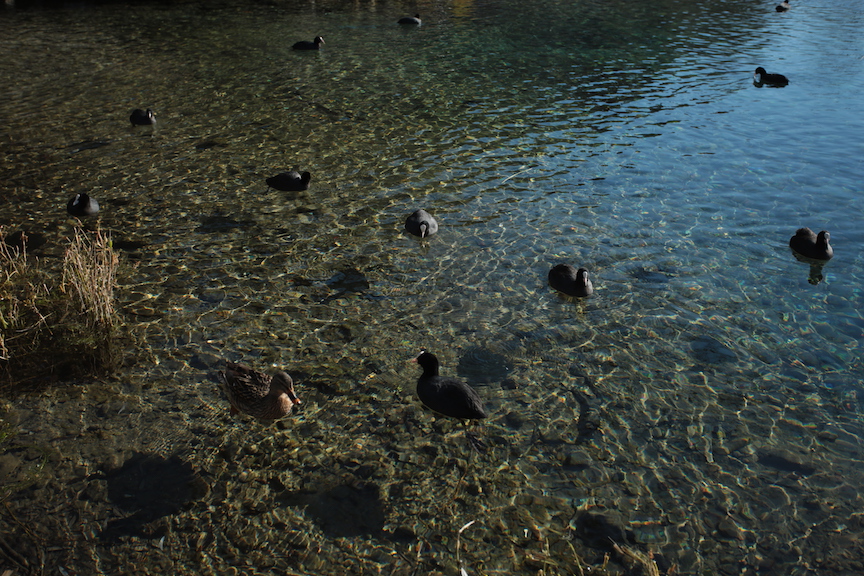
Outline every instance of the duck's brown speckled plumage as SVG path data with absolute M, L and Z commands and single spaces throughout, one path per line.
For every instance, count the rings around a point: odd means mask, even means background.
M 255 370 L 247 366 L 227 361 L 225 370 L 219 372 L 222 387 L 232 407 L 232 414 L 241 412 L 262 420 L 274 420 L 282 417 L 290 413 L 294 405 L 301 404 L 294 391 L 293 381 L 287 373 L 281 371 L 271 376 Z

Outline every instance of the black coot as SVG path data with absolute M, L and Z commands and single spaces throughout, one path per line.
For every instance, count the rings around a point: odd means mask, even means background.
M 319 50 L 321 45 L 325 43 L 322 36 L 316 36 L 313 41 L 300 41 L 293 44 L 292 49 L 295 50 Z
M 438 230 L 438 225 L 435 219 L 429 213 L 421 208 L 410 215 L 405 222 L 405 230 L 414 235 L 423 238 L 435 234 Z
M 421 19 L 419 14 L 415 14 L 413 17 L 409 16 L 403 17 L 398 20 L 398 23 L 402 25 L 412 25 L 419 26 L 421 23 Z
M 759 86 L 766 85 L 777 87 L 782 87 L 788 85 L 789 81 L 783 74 L 767 73 L 763 67 L 758 67 L 754 73 L 754 83 Z
M 130 122 L 134 125 L 152 125 L 156 124 L 156 119 L 154 114 L 151 109 L 145 109 L 147 110 L 137 109 L 133 110 L 130 116 Z
M 583 268 L 578 269 L 568 264 L 557 264 L 548 272 L 548 280 L 551 287 L 567 295 L 575 297 L 587 297 L 593 293 L 593 285 L 590 279 L 587 269 Z
M 80 193 L 72 197 L 67 204 L 67 211 L 70 215 L 78 217 L 92 216 L 97 214 L 99 211 L 99 205 L 97 201 L 85 193 Z
M 478 393 L 470 386 L 459 379 L 439 376 L 439 361 L 435 355 L 424 350 L 412 361 L 420 365 L 424 371 L 417 381 L 417 394 L 424 405 L 438 413 L 451 417 L 461 419 L 482 419 L 488 417 Z
M 829 242 L 830 238 L 830 234 L 826 231 L 820 231 L 817 236 L 809 227 L 804 227 L 797 230 L 794 236 L 792 236 L 789 242 L 789 246 L 797 253 L 808 258 L 819 260 L 830 260 L 833 256 L 834 252 Z
M 295 171 L 281 173 L 275 176 L 265 179 L 268 186 L 281 191 L 302 191 L 308 189 L 311 178 L 311 174 L 307 171 L 301 174 Z

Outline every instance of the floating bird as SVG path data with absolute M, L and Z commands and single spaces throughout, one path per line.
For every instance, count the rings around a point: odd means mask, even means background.
M 265 180 L 268 186 L 281 191 L 300 191 L 307 190 L 311 180 L 311 176 L 310 172 L 306 171 L 301 174 L 295 171 L 281 173 Z
M 423 374 L 418 378 L 416 390 L 419 397 L 423 404 L 434 411 L 446 416 L 461 419 L 482 419 L 488 417 L 478 393 L 472 387 L 460 380 L 439 375 L 439 361 L 435 355 L 424 350 L 411 361 L 417 363 L 423 370 Z
M 300 41 L 293 44 L 292 49 L 295 50 L 319 50 L 321 45 L 324 44 L 324 39 L 320 36 L 316 36 L 313 41 Z
M 789 81 L 783 74 L 767 73 L 763 67 L 758 67 L 754 73 L 754 82 L 758 85 L 766 84 L 770 86 L 780 87 L 788 85 Z
M 134 125 L 152 125 L 156 124 L 156 118 L 152 110 L 148 108 L 147 110 L 137 109 L 133 110 L 130 116 L 130 122 Z
M 548 281 L 551 287 L 567 295 L 575 297 L 587 297 L 593 293 L 593 285 L 590 279 L 587 269 L 583 268 L 578 269 L 568 264 L 557 264 L 548 272 Z
M 92 216 L 97 214 L 99 211 L 99 205 L 97 201 L 85 193 L 78 193 L 67 202 L 67 211 L 70 215 L 78 217 Z
M 421 23 L 421 19 L 419 14 L 415 14 L 413 17 L 409 16 L 403 17 L 398 20 L 398 24 L 407 25 L 415 25 L 419 26 Z
M 301 403 L 295 393 L 292 379 L 286 372 L 280 371 L 271 376 L 255 370 L 247 366 L 227 361 L 226 371 L 219 371 L 219 378 L 223 389 L 231 405 L 231 414 L 244 413 L 263 420 L 273 420 L 283 417 L 292 411 L 293 406 Z
M 797 253 L 807 258 L 826 261 L 831 259 L 834 253 L 833 249 L 829 243 L 830 235 L 827 231 L 820 231 L 817 236 L 809 227 L 804 227 L 797 230 L 794 236 L 792 236 L 789 242 L 789 246 Z
M 407 218 L 405 224 L 405 230 L 414 235 L 423 238 L 435 234 L 438 230 L 438 226 L 437 222 L 429 213 L 422 209 L 418 209 Z
M 787 11 L 791 8 L 790 4 L 788 0 L 783 0 L 780 4 L 775 7 L 777 8 L 775 8 L 777 12 L 783 12 Z

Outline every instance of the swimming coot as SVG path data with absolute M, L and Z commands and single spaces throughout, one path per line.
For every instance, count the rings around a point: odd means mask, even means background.
M 758 67 L 754 73 L 754 83 L 760 86 L 764 84 L 771 86 L 780 87 L 788 85 L 789 81 L 783 74 L 767 73 L 763 67 Z
M 322 36 L 316 36 L 313 41 L 300 41 L 293 44 L 292 49 L 295 50 L 319 50 L 321 45 L 325 43 Z
M 405 230 L 414 235 L 423 238 L 435 234 L 438 230 L 438 226 L 437 222 L 429 213 L 422 209 L 418 209 L 407 218 L 405 224 Z
M 420 15 L 416 13 L 413 17 L 409 16 L 403 17 L 398 20 L 398 24 L 405 25 L 412 25 L 419 26 L 421 23 Z
M 439 361 L 435 355 L 424 350 L 411 361 L 419 364 L 423 371 L 417 382 L 416 392 L 423 404 L 434 411 L 446 416 L 461 419 L 482 419 L 488 417 L 478 393 L 470 386 L 459 379 L 439 376 Z
M 85 193 L 78 193 L 67 202 L 67 211 L 70 215 L 78 217 L 92 216 L 97 214 L 99 211 L 99 205 L 97 201 Z
M 834 252 L 829 242 L 830 238 L 830 234 L 826 231 L 820 231 L 817 236 L 809 227 L 804 227 L 797 230 L 794 236 L 792 236 L 789 242 L 789 246 L 796 252 L 802 256 L 816 260 L 830 260 L 833 256 Z
M 308 189 L 311 178 L 310 172 L 306 171 L 301 174 L 295 171 L 281 173 L 266 179 L 267 185 L 281 191 L 302 191 Z
M 156 119 L 154 114 L 150 108 L 146 110 L 138 109 L 133 110 L 130 116 L 130 122 L 134 125 L 152 125 L 156 124 Z
M 577 297 L 587 297 L 593 293 L 593 285 L 590 279 L 587 269 L 583 268 L 578 269 L 568 264 L 557 264 L 548 272 L 548 280 L 551 287 L 567 295 Z

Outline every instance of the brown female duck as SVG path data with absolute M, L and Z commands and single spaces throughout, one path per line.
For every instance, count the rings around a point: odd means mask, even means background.
M 219 376 L 222 387 L 231 405 L 231 415 L 241 412 L 263 420 L 273 420 L 281 418 L 290 413 L 294 405 L 301 403 L 295 393 L 292 379 L 286 372 L 280 371 L 271 376 L 255 370 L 247 366 L 227 361 L 226 371 L 220 371 Z

